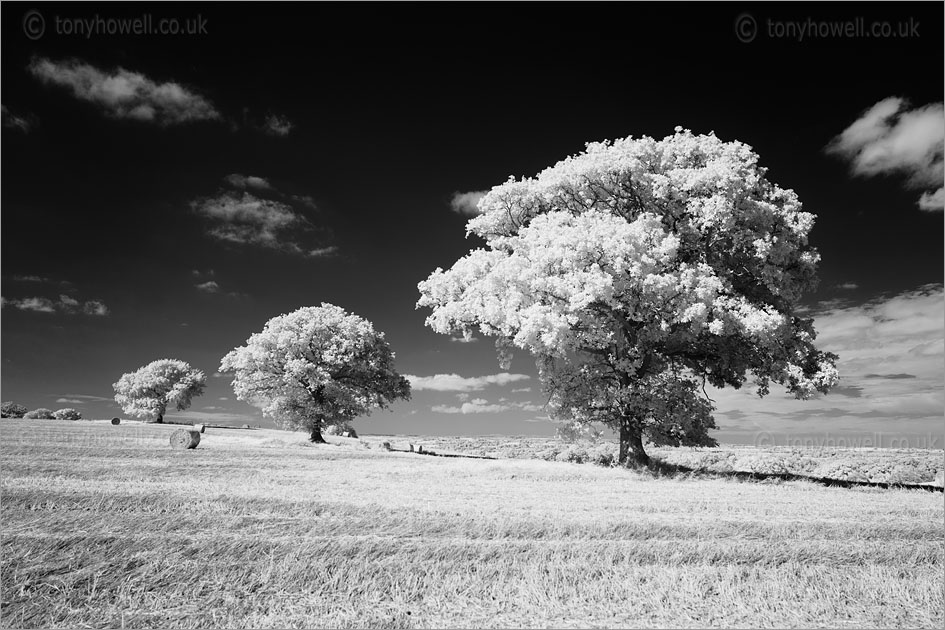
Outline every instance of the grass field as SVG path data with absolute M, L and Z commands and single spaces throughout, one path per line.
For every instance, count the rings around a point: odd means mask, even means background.
M 723 479 L 655 477 L 623 469 L 537 460 L 441 458 L 381 450 L 378 439 L 328 438 L 333 444 L 311 447 L 300 433 L 209 429 L 195 451 L 172 451 L 167 440 L 174 426 L 4 419 L 0 436 L 2 572 L 1 627 L 744 627 L 941 627 L 945 620 L 945 508 L 942 494 L 922 490 L 826 487 L 810 482 L 763 483 Z

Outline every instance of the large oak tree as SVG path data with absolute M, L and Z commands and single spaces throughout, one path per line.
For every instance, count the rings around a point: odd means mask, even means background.
M 439 268 L 420 284 L 419 306 L 433 309 L 425 323 L 439 333 L 495 336 L 501 365 L 506 368 L 516 347 L 534 355 L 553 416 L 573 423 L 607 422 L 620 436 L 619 462 L 648 463 L 642 438 L 661 445 L 713 445 L 709 430 L 715 428 L 705 384 L 740 388 L 751 377 L 760 396 L 768 393 L 771 382 L 780 383 L 799 399 L 827 390 L 838 381 L 835 356 L 815 349 L 812 321 L 798 313 L 799 297 L 814 286 L 818 254 L 807 241 L 815 216 L 802 211 L 797 195 L 770 182 L 750 146 L 676 128 L 676 133 L 659 141 L 648 137 L 589 143 L 584 152 L 561 161 L 532 178 L 513 179 L 493 188 L 479 203 L 480 214 L 469 221 L 466 230 L 486 242 L 445 271 Z

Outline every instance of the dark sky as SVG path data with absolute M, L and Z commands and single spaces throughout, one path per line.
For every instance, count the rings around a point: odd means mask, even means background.
M 817 221 L 811 238 L 822 254 L 820 289 L 805 299 L 841 360 L 842 393 L 806 403 L 787 402 L 779 391 L 759 402 L 740 392 L 719 397 L 719 439 L 751 442 L 760 430 L 776 435 L 942 434 L 942 211 L 923 211 L 904 171 L 854 177 L 850 159 L 825 153 L 825 146 L 877 103 L 896 96 L 906 111 L 943 100 L 943 4 L 639 4 L 610 3 L 276 4 L 2 4 L 2 397 L 31 407 L 76 407 L 92 418 L 120 415 L 111 386 L 123 373 L 165 356 L 183 359 L 212 375 L 221 357 L 276 315 L 328 301 L 367 318 L 388 335 L 400 372 L 419 377 L 456 373 L 465 379 L 426 379 L 410 401 L 357 423 L 365 432 L 551 434 L 533 364 L 517 355 L 510 372 L 525 376 L 502 385 L 491 342 L 458 343 L 424 328 L 416 285 L 437 267 L 448 267 L 478 242 L 463 237 L 466 217 L 450 209 L 453 194 L 487 190 L 512 176 L 532 176 L 592 141 L 647 135 L 662 139 L 677 126 L 751 144 L 775 183 L 795 190 Z M 244 191 L 289 213 L 300 223 L 277 234 L 220 232 L 222 224 L 207 215 L 214 200 L 239 198 Z M 266 425 L 259 412 L 235 399 L 227 378 L 215 378 L 185 417 Z M 789 23 L 859 20 L 906 29 L 898 37 L 775 37 Z M 153 28 L 173 17 L 185 29 L 202 23 L 205 32 L 175 35 L 75 33 L 77 18 L 107 23 L 148 16 Z

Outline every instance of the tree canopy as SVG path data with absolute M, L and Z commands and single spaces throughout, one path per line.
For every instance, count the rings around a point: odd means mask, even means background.
M 330 425 L 343 425 L 375 408 L 386 408 L 397 399 L 410 399 L 410 384 L 394 370 L 394 355 L 381 332 L 376 331 L 370 322 L 335 305 L 323 303 L 318 307 L 306 307 L 272 318 L 260 333 L 253 334 L 244 346 L 234 349 L 222 359 L 219 372 L 235 374 L 233 385 L 237 398 L 261 408 L 264 414 L 286 428 L 308 430 L 312 442 L 323 442 L 322 430 Z
M 206 383 L 206 375 L 200 370 L 192 367 L 184 361 L 173 359 L 160 359 L 152 362 L 131 373 L 126 373 L 113 385 L 116 401 L 129 416 L 152 419 L 158 423 L 162 422 L 168 406 L 172 406 L 180 411 L 187 409 L 190 405 L 193 398 L 202 394 Z
M 483 238 L 486 247 L 476 248 L 445 271 L 439 268 L 420 284 L 419 306 L 433 309 L 425 323 L 440 334 L 479 334 L 495 337 L 501 366 L 507 368 L 514 348 L 529 351 L 535 358 L 553 417 L 570 422 L 605 422 L 620 433 L 620 461 L 647 462 L 642 436 L 658 444 L 713 444 L 707 430 L 715 428 L 705 385 L 741 387 L 751 377 L 761 397 L 774 381 L 801 399 L 827 390 L 838 381 L 835 356 L 815 349 L 812 320 L 797 312 L 801 295 L 815 286 L 818 254 L 807 241 L 815 216 L 802 210 L 797 195 L 768 181 L 755 153 L 745 143 L 720 141 L 714 134 L 696 135 L 677 127 L 675 134 L 658 141 L 648 137 L 589 143 L 584 152 L 561 161 L 532 178 L 512 179 L 493 188 L 479 203 L 480 214 L 467 222 L 467 234 Z

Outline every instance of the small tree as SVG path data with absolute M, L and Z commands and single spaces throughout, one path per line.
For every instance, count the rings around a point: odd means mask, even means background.
M 677 127 L 676 134 L 659 141 L 647 137 L 588 144 L 585 152 L 563 161 L 532 178 L 496 186 L 478 202 L 481 214 L 467 222 L 467 232 L 485 239 L 486 249 L 475 249 L 447 270 L 437 269 L 420 287 L 418 306 L 433 309 L 425 323 L 438 333 L 495 336 L 501 365 L 507 369 L 514 347 L 534 355 L 553 418 L 584 423 L 605 422 L 620 435 L 619 462 L 649 463 L 641 438 L 668 445 L 712 445 L 708 430 L 715 428 L 705 385 L 740 387 L 753 375 L 759 396 L 768 394 L 770 382 L 782 383 L 799 399 L 827 390 L 837 382 L 836 356 L 816 350 L 812 320 L 797 316 L 799 296 L 814 286 L 818 253 L 807 243 L 814 216 L 803 211 L 795 193 L 770 183 L 751 148 L 738 142 L 724 143 L 713 135 L 696 136 Z
M 115 400 L 128 415 L 141 418 L 152 418 L 157 423 L 161 423 L 168 406 L 174 406 L 179 412 L 189 407 L 193 398 L 202 394 L 206 383 L 206 375 L 183 361 L 171 359 L 161 359 L 139 368 L 136 372 L 124 374 L 113 386 L 116 393 Z
M 30 419 L 52 419 L 54 418 L 52 410 L 45 408 L 37 408 L 37 409 L 27 412 L 24 417 Z
M 26 414 L 28 410 L 25 406 L 9 401 L 7 402 L 3 402 L 0 406 L 0 417 L 7 418 L 21 418 Z
M 328 425 L 343 425 L 375 408 L 386 408 L 397 399 L 410 399 L 410 383 L 394 370 L 394 355 L 381 332 L 375 331 L 371 323 L 334 305 L 323 303 L 320 307 L 305 307 L 291 313 L 272 318 L 260 333 L 253 334 L 244 346 L 234 349 L 222 359 L 219 372 L 235 374 L 233 385 L 237 398 L 261 408 L 264 414 L 288 429 L 309 431 L 311 442 L 324 443 L 322 432 Z
M 53 413 L 54 419 L 65 420 L 71 420 L 73 421 L 78 420 L 82 417 L 80 412 L 73 408 L 65 408 L 57 410 Z

